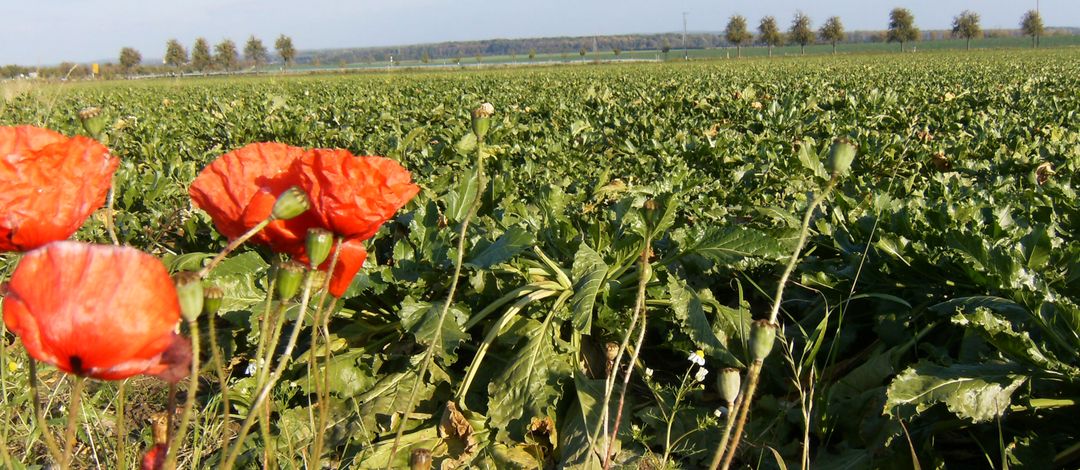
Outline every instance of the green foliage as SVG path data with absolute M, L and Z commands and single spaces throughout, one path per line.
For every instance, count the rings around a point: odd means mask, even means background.
M 647 329 L 617 438 L 617 465 L 650 464 L 668 450 L 676 465 L 695 469 L 722 432 L 715 413 L 722 404 L 712 386 L 687 392 L 673 417 L 671 445 L 663 440 L 689 353 L 702 348 L 709 372 L 746 363 L 749 323 L 766 309 L 808 203 L 830 178 L 825 165 L 830 142 L 842 135 L 858 143 L 858 156 L 824 208 L 813 215 L 810 240 L 785 292 L 776 347 L 766 363 L 746 435 L 766 447 L 742 446 L 737 463 L 798 466 L 804 435 L 814 443 L 807 454 L 813 468 L 911 467 L 912 459 L 957 468 L 985 465 L 987 456 L 1037 466 L 1076 466 L 1066 451 L 1080 431 L 1074 418 L 1080 385 L 1080 250 L 1074 233 L 1080 216 L 1075 187 L 1080 136 L 1072 123 L 1080 108 L 1080 62 L 1071 49 L 1026 54 L 983 52 L 706 63 L 442 72 L 221 80 L 192 80 L 65 86 L 47 109 L 33 93 L 14 97 L 0 123 L 47 124 L 68 135 L 80 132 L 72 111 L 106 102 L 108 145 L 123 162 L 116 175 L 115 216 L 120 242 L 162 255 L 172 270 L 200 268 L 224 243 L 205 214 L 192 207 L 185 191 L 197 172 L 217 156 L 249 142 L 268 141 L 392 156 L 409 169 L 423 191 L 368 242 L 369 261 L 329 318 L 329 341 L 314 348 L 302 338 L 293 363 L 271 396 L 271 440 L 249 435 L 242 462 L 258 468 L 267 442 L 275 444 L 285 468 L 319 431 L 327 438 L 323 464 L 372 467 L 405 462 L 412 448 L 436 449 L 436 461 L 465 459 L 472 467 L 599 465 L 588 441 L 600 420 L 606 366 L 605 346 L 626 334 L 647 236 L 652 275 L 646 284 Z M 226 293 L 216 326 L 230 378 L 232 414 L 246 417 L 255 385 L 244 372 L 252 362 L 276 254 L 248 245 L 213 271 L 210 281 Z M 199 393 L 202 445 L 186 444 L 180 465 L 216 465 L 221 391 L 210 386 Z M 4 398 L 10 450 L 30 464 L 43 453 L 25 418 L 22 392 Z M 486 143 L 485 179 L 475 178 L 467 110 L 486 100 L 498 107 Z M 466 234 L 463 276 L 445 322 L 438 322 L 456 255 L 456 231 L 477 194 L 481 204 Z M 451 400 L 474 430 L 476 451 L 442 449 L 437 443 L 466 441 L 439 428 Z M 419 400 L 396 456 L 389 450 L 406 401 L 415 389 Z M 107 242 L 104 223 L 95 215 L 76 238 Z M 319 404 L 311 373 L 327 372 L 330 400 Z M 434 346 L 434 367 L 422 378 L 416 372 L 426 347 Z M 9 390 L 25 390 L 25 374 L 6 375 Z M 330 414 L 325 430 L 308 417 L 325 406 Z M 115 466 L 94 435 L 105 468 Z M 9 271 L 16 257 L 5 256 L 0 271 Z M 101 384 L 102 398 L 115 391 L 114 384 Z

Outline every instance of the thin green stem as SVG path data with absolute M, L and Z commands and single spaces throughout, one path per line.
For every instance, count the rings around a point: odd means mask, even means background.
M 308 271 L 305 277 L 305 284 L 299 312 L 286 346 L 276 367 L 268 381 L 261 389 L 250 409 L 255 410 L 259 408 L 267 398 L 272 389 L 288 365 L 293 351 L 296 345 L 311 295 L 313 283 L 312 271 Z M 222 469 L 231 469 L 239 455 L 243 443 L 258 413 L 251 411 L 241 426 L 235 443 L 220 467 Z
M 165 468 L 170 470 L 175 468 L 179 449 L 191 420 L 194 404 L 198 389 L 198 381 L 200 366 L 199 356 L 200 348 L 200 334 L 197 320 L 188 321 L 192 350 L 191 368 L 188 388 L 179 429 L 172 438 L 169 444 Z
M 116 468 L 123 468 L 127 466 L 126 457 L 126 447 L 127 435 L 125 413 L 126 401 L 126 394 L 127 378 L 119 382 L 117 393 L 116 418 Z
M 239 237 L 233 240 L 206 265 L 203 269 L 198 272 L 199 278 L 205 278 L 226 256 L 264 228 L 275 219 L 271 217 L 262 221 Z
M 687 370 L 676 393 L 676 397 L 671 409 L 670 414 L 665 416 L 667 423 L 665 438 L 665 449 L 661 461 L 661 468 L 665 468 L 671 453 L 671 433 L 676 414 L 684 393 L 686 382 L 690 374 L 692 367 Z
M 75 440 L 75 434 L 78 427 L 79 419 L 79 414 L 81 407 L 83 390 L 85 385 L 85 378 L 81 376 L 74 376 L 74 384 L 72 388 L 69 404 L 68 415 L 64 438 L 64 446 L 61 463 L 60 464 L 62 469 L 70 468 L 72 455 L 74 448 Z
M 458 240 L 454 271 L 448 293 L 439 315 L 434 337 L 428 347 L 421 367 L 418 373 L 397 430 L 385 468 L 389 470 L 402 439 L 406 425 L 416 403 L 419 390 L 424 377 L 434 359 L 435 349 L 439 347 L 441 340 L 442 326 L 450 309 L 458 284 L 462 269 L 469 224 L 479 208 L 482 197 L 483 189 L 486 185 L 483 169 L 484 149 L 484 143 L 483 138 L 478 138 L 477 145 L 476 174 L 478 190 L 461 223 L 458 233 Z
M 328 370 L 330 361 L 330 335 L 328 325 L 330 317 L 338 298 L 333 298 L 328 308 L 323 309 L 329 290 L 329 283 L 337 263 L 338 263 L 344 240 L 339 237 L 331 258 L 326 278 L 322 287 L 322 292 L 313 317 L 310 349 L 309 350 L 309 370 L 314 371 L 319 408 L 318 413 L 318 426 L 313 428 L 315 432 L 313 447 L 310 456 L 316 463 L 316 468 L 321 460 L 321 456 L 324 445 L 324 431 L 328 420 L 329 392 Z M 322 332 L 325 358 L 323 371 L 318 371 L 317 340 L 320 331 Z
M 208 316 L 208 333 L 213 365 L 214 365 L 219 382 L 219 394 L 222 405 L 222 431 L 221 442 L 228 442 L 229 436 L 225 435 L 229 429 L 231 412 L 228 381 L 229 375 L 225 371 L 224 362 L 222 354 L 217 343 L 216 314 Z
M 115 228 L 115 220 L 113 210 L 115 202 L 115 184 L 111 184 L 107 196 L 106 210 L 104 218 L 105 218 L 105 227 L 111 241 L 114 245 L 120 245 Z M 115 183 L 115 177 L 113 177 L 113 183 Z
M 759 382 L 760 373 L 762 366 L 762 361 L 756 361 L 751 364 L 747 376 L 747 381 L 741 394 L 741 405 L 738 411 L 738 416 L 733 436 L 722 465 L 722 469 L 727 470 L 730 466 L 736 453 L 747 419 L 753 395 Z
M 40 394 L 38 383 L 36 360 L 31 356 L 28 355 L 28 363 L 29 383 L 31 390 L 33 409 L 35 419 L 37 426 L 41 431 L 47 448 L 53 461 L 59 465 L 63 465 L 62 453 L 55 439 L 50 430 L 47 422 L 44 417 L 40 402 Z
M 770 324 L 776 324 L 787 282 L 797 265 L 809 235 L 811 222 L 818 206 L 825 200 L 835 187 L 839 180 L 839 176 L 834 174 L 822 192 L 813 199 L 805 212 L 800 229 L 800 235 L 795 248 L 779 280 L 768 320 Z M 744 392 L 744 398 L 728 454 L 724 460 L 723 468 L 727 469 L 731 464 L 739 444 L 756 388 L 761 370 L 761 361 L 755 361 L 748 371 Z
M 727 448 L 729 438 L 735 423 L 735 416 L 741 402 L 741 396 L 735 401 L 726 401 L 727 412 L 725 420 L 725 427 L 715 453 L 709 467 L 709 470 L 716 470 L 720 465 Z
M 638 281 L 638 288 L 632 320 L 614 361 L 602 405 L 602 424 L 606 435 L 610 436 L 607 442 L 603 457 L 603 469 L 610 469 L 612 450 L 617 434 L 625 401 L 625 396 L 633 370 L 632 365 L 637 362 L 644 340 L 647 323 L 647 313 L 645 305 L 646 288 L 652 276 L 652 269 L 648 259 L 651 249 L 651 234 L 645 238 L 644 245 L 640 257 L 640 275 Z M 640 329 L 629 364 L 625 373 L 612 432 L 607 434 L 607 410 L 614 387 L 615 377 L 620 366 L 622 357 L 629 344 L 630 336 L 639 320 L 641 324 Z

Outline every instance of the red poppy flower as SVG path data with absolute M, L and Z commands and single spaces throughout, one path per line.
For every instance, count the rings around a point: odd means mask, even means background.
M 92 139 L 80 136 L 69 138 L 53 131 L 29 126 L 0 127 L 0 251 L 26 251 L 53 241 L 66 239 L 72 235 L 92 212 L 103 204 L 119 161 L 110 155 L 107 148 Z
M 373 236 L 379 227 L 419 192 L 408 171 L 392 159 L 372 156 L 355 156 L 345 150 L 307 150 L 276 143 L 255 143 L 225 154 L 201 172 L 189 189 L 193 201 L 210 215 L 219 231 L 228 238 L 236 238 L 269 216 L 277 196 L 291 186 L 299 186 L 307 192 L 313 207 L 295 219 L 273 221 L 251 240 L 268 245 L 274 250 L 305 259 L 304 244 L 308 228 L 324 228 L 345 239 L 338 265 L 331 280 L 330 292 L 337 297 L 344 293 L 367 256 L 360 242 Z
M 307 191 L 312 203 L 312 212 L 318 216 L 322 226 L 343 237 L 364 240 L 373 237 L 379 227 L 419 192 L 419 187 L 412 183 L 410 173 L 394 160 L 382 157 L 356 157 L 346 150 L 313 149 L 305 153 L 298 161 L 301 187 Z
M 20 337 L 29 354 L 37 360 L 52 364 L 65 372 L 107 380 L 117 380 L 140 374 L 150 374 L 175 382 L 184 377 L 190 362 L 190 344 L 174 332 L 180 317 L 177 295 L 172 281 L 164 265 L 156 258 L 132 248 L 63 241 L 51 243 L 26 253 L 13 273 L 3 301 L 3 318 L 8 328 Z

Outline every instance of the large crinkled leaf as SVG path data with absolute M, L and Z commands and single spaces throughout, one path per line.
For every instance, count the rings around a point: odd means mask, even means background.
M 1015 366 L 1000 364 L 955 364 L 947 367 L 926 362 L 921 362 L 898 375 L 888 387 L 884 414 L 898 413 L 903 420 L 919 414 L 936 404 L 943 403 L 957 416 L 977 422 L 983 422 L 1001 416 L 1010 405 L 1012 393 L 1027 379 Z
M 705 306 L 702 295 L 710 295 L 707 290 L 696 292 L 675 276 L 670 276 L 668 284 L 671 306 L 683 332 L 689 336 L 694 343 L 711 357 L 718 359 L 724 366 L 733 367 L 741 367 L 742 363 L 733 355 L 729 352 L 726 346 L 716 334 L 705 313 Z
M 1078 373 L 1077 369 L 1046 355 L 1027 332 L 1014 330 L 1012 322 L 995 314 L 985 307 L 976 307 L 973 312 L 959 312 L 951 319 L 952 323 L 968 330 L 977 332 L 982 338 L 1005 354 L 1015 359 L 1027 362 L 1042 369 L 1053 370 L 1074 374 Z
M 461 342 L 469 337 L 462 327 L 470 315 L 461 304 L 454 304 L 450 309 L 441 325 L 439 323 L 439 317 L 444 305 L 442 301 L 432 303 L 415 301 L 411 298 L 407 298 L 398 313 L 404 328 L 415 337 L 418 342 L 426 346 L 432 344 L 438 335 L 438 353 L 446 365 L 456 361 L 456 349 Z
M 457 222 L 462 221 L 468 212 L 479 190 L 478 179 L 475 170 L 473 170 L 461 175 L 459 183 L 456 189 L 451 190 L 446 197 L 446 216 L 451 220 Z
M 683 251 L 699 255 L 721 265 L 734 263 L 748 257 L 778 258 L 787 254 L 784 246 L 777 240 L 762 232 L 753 229 L 735 226 L 703 229 L 699 228 L 689 229 L 685 234 L 682 241 Z
M 534 244 L 534 238 L 533 234 L 519 227 L 512 227 L 498 237 L 494 242 L 484 248 L 470 259 L 467 264 L 480 269 L 487 269 L 497 264 L 505 262 Z
M 602 409 L 600 404 L 603 400 L 606 381 L 602 379 L 588 379 L 578 374 L 575 379 L 576 400 L 569 408 L 562 420 L 559 436 L 560 441 L 559 446 L 562 450 L 559 468 L 578 470 L 595 470 L 603 467 L 599 456 L 606 444 L 606 436 L 600 436 L 595 446 L 590 446 L 590 437 L 596 426 L 600 422 Z M 609 429 L 613 428 L 618 406 L 615 399 L 611 401 L 608 415 Z M 617 442 L 614 447 L 616 451 L 621 448 L 621 439 L 629 437 L 626 426 L 621 426 Z
M 569 377 L 572 369 L 569 356 L 558 342 L 557 333 L 558 329 L 550 313 L 546 322 L 542 323 L 529 319 L 520 332 L 528 340 L 523 346 L 516 348 L 507 360 L 508 366 L 492 380 L 488 387 L 488 413 L 491 428 L 499 431 L 499 440 L 506 442 L 512 440 L 523 441 L 524 427 L 533 417 L 553 416 L 561 391 L 560 382 Z
M 581 243 L 574 260 L 571 272 L 572 276 L 574 293 L 571 300 L 572 322 L 575 329 L 584 334 L 589 334 L 591 329 L 593 313 L 596 298 L 601 288 L 608 269 L 607 265 L 599 254 L 585 243 Z

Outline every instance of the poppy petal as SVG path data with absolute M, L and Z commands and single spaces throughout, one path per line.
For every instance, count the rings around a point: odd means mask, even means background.
M 133 248 L 66 242 L 51 243 L 26 253 L 15 270 L 8 285 L 8 294 L 3 301 L 4 320 L 8 328 L 20 337 L 31 356 L 71 373 L 109 380 L 150 372 L 161 372 L 162 355 L 175 341 L 174 329 L 179 320 L 179 304 L 173 283 L 160 260 Z

